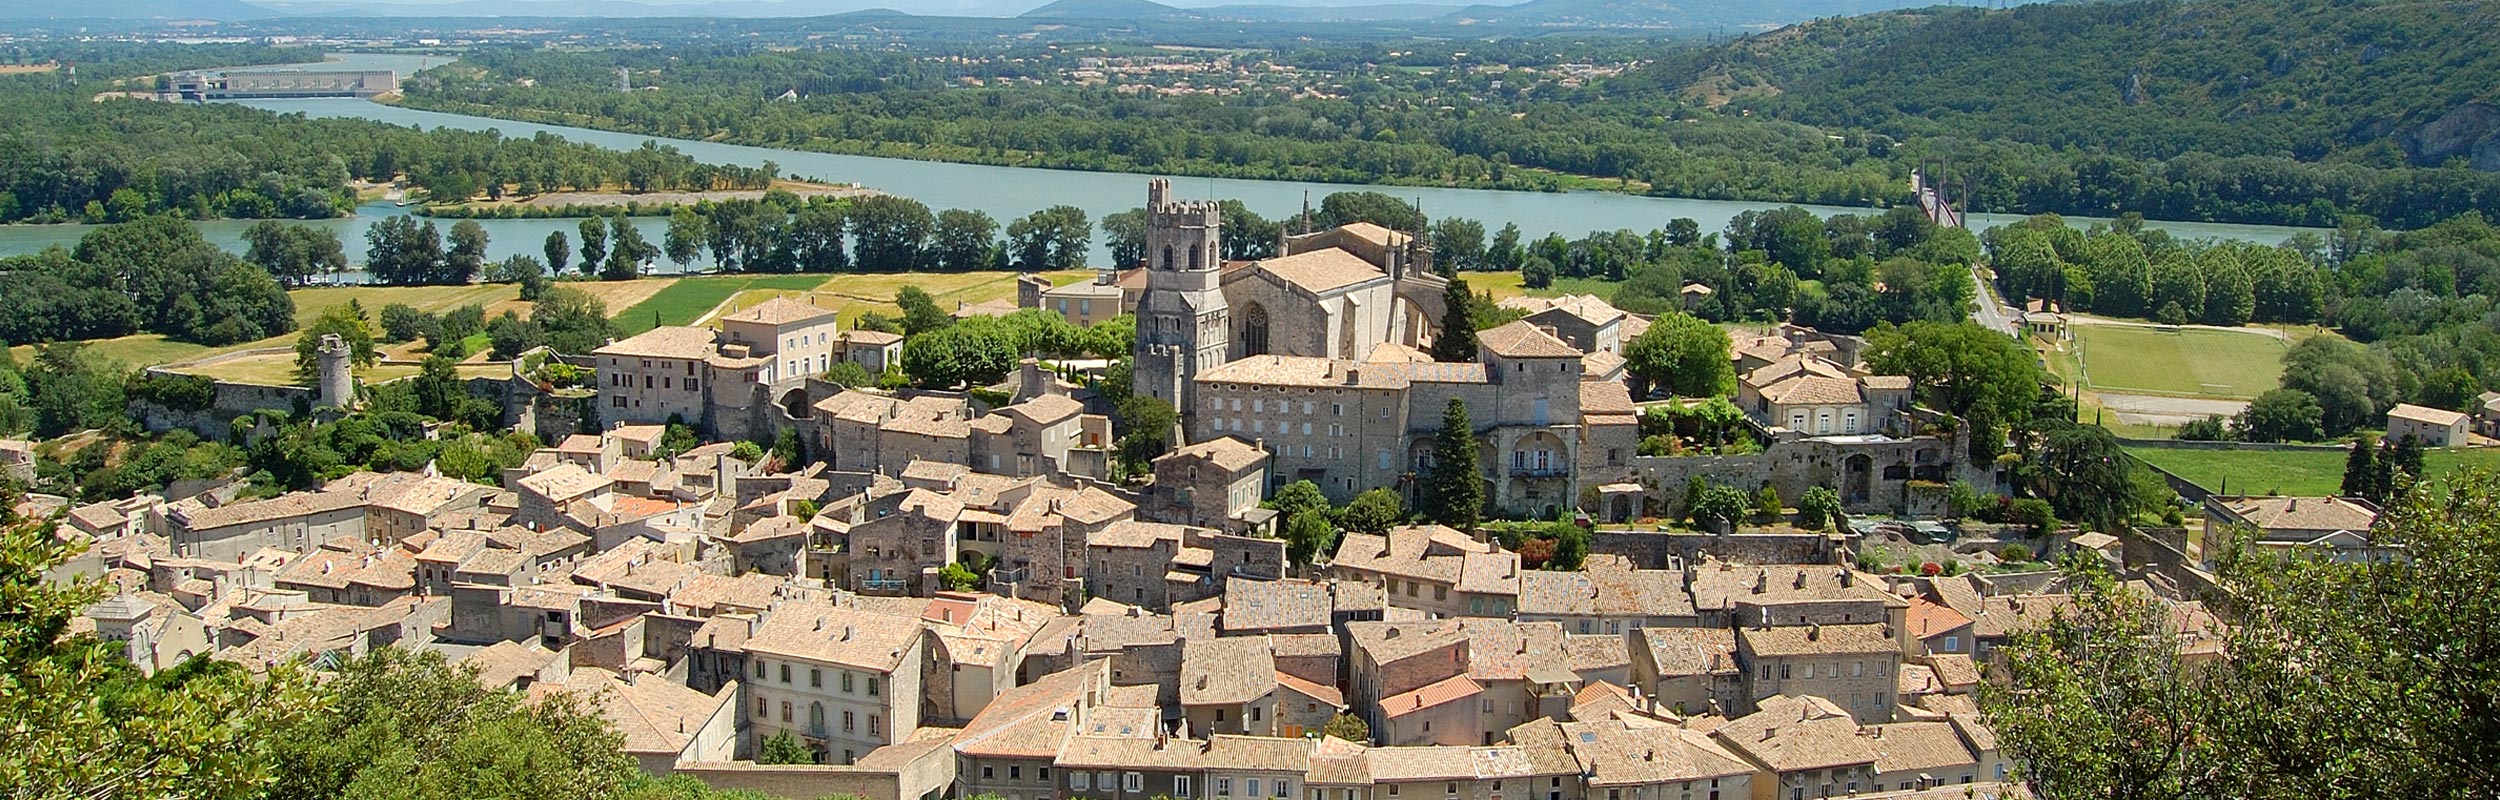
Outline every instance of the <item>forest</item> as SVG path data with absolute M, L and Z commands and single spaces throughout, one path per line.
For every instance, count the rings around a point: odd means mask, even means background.
M 1292 70 L 1315 79 L 1312 91 L 1261 83 L 1174 95 L 1066 80 L 1051 57 L 970 58 L 828 49 L 763 52 L 720 46 L 581 52 L 484 49 L 410 84 L 410 106 L 766 146 L 977 163 L 1239 177 L 1544 190 L 1601 186 L 1666 196 L 1876 206 L 1909 202 L 1906 177 L 1918 163 L 1940 162 L 1954 182 L 1969 181 L 1973 209 L 2332 227 L 2353 213 L 2407 229 L 2500 203 L 2500 176 L 2484 169 L 2500 152 L 2479 141 L 2468 110 L 2495 81 L 2460 79 L 2497 70 L 2490 47 L 2436 32 L 2477 23 L 2468 6 L 2370 3 L 2145 2 L 2031 5 L 2008 11 L 1940 8 L 1819 21 L 1715 46 L 1656 40 L 1634 58 L 1650 65 L 1617 78 L 1559 82 L 1535 72 L 1534 46 L 1474 53 L 1477 42 L 1282 47 L 1235 56 L 1246 76 Z M 1624 44 L 1539 42 L 1551 54 L 1622 56 Z M 613 93 L 617 67 L 658 91 Z
M 490 132 L 419 129 L 351 119 L 312 119 L 226 104 L 185 104 L 127 99 L 96 100 L 48 75 L 0 76 L 0 222 L 125 222 L 164 212 L 191 218 L 324 218 L 348 215 L 359 200 L 356 184 L 388 184 L 399 180 L 437 200 L 526 195 L 562 189 L 689 190 L 761 187 L 772 179 L 771 169 L 703 165 L 672 149 L 653 146 L 622 152 L 567 142 L 558 137 L 505 138 Z

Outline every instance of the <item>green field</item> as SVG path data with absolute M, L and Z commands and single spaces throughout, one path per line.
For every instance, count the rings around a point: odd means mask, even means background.
M 1471 271 L 1459 274 L 1474 292 L 1491 294 L 1496 301 L 1516 296 L 1528 295 L 1546 297 L 1573 294 L 1593 295 L 1611 301 L 1621 282 L 1592 278 L 1557 277 L 1550 287 L 1531 291 L 1524 287 L 1522 272 Z
M 2346 453 L 2340 450 L 2271 451 L 2263 450 L 2201 450 L 2158 448 L 2127 448 L 2132 455 L 2213 491 L 2233 494 L 2310 496 L 2333 494 L 2339 490 Z M 2434 481 L 2461 467 L 2500 469 L 2500 448 L 2429 450 L 2425 455 L 2426 479 Z
M 700 276 L 680 279 L 637 303 L 620 310 L 610 309 L 621 333 L 628 335 L 641 333 L 659 325 L 686 325 L 694 322 L 729 298 L 749 289 L 811 290 L 825 283 L 833 276 L 822 274 L 796 274 L 792 275 L 748 275 Z
M 2198 329 L 2167 329 L 2133 326 L 2078 324 L 2073 327 L 2091 389 L 2101 392 L 2249 399 L 2280 385 L 2281 357 L 2289 345 L 2271 335 Z

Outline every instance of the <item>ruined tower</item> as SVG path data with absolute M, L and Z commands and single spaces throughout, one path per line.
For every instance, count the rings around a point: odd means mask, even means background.
M 1184 421 L 1195 418 L 1193 378 L 1202 370 L 1222 364 L 1227 355 L 1229 322 L 1221 284 L 1221 211 L 1216 201 L 1174 201 L 1168 180 L 1156 179 L 1149 184 L 1145 246 L 1147 285 L 1138 307 L 1134 392 L 1170 401 Z
M 354 385 L 352 367 L 352 348 L 337 334 L 325 334 L 321 339 L 316 353 L 318 378 L 316 400 L 317 407 L 334 408 L 345 408 L 352 404 L 354 397 Z

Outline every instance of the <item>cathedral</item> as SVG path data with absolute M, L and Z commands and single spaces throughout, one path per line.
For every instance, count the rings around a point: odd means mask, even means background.
M 1221 260 L 1221 214 L 1217 202 L 1173 200 L 1168 181 L 1158 179 L 1149 183 L 1144 265 L 1117 279 L 1124 289 L 1135 288 L 1133 306 L 1139 331 L 1135 355 L 1135 392 L 1168 400 L 1188 421 L 1195 410 L 1195 377 L 1224 364 L 1255 356 L 1274 355 L 1364 361 L 1384 346 L 1416 351 L 1427 346 L 1442 314 L 1446 282 L 1433 272 L 1430 245 L 1421 237 L 1362 222 L 1281 237 L 1275 258 L 1228 262 Z

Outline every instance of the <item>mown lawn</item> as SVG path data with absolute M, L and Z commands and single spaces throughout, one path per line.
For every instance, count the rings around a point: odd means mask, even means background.
M 642 333 L 660 325 L 690 325 L 729 298 L 749 289 L 810 290 L 824 284 L 833 276 L 822 274 L 793 274 L 789 275 L 745 275 L 699 276 L 678 279 L 639 302 L 620 309 L 611 307 L 610 311 L 623 335 Z
M 1542 289 L 1530 290 L 1525 288 L 1522 273 L 1515 271 L 1501 272 L 1465 272 L 1460 274 L 1472 291 L 1491 294 L 1496 301 L 1512 297 L 1526 295 L 1547 297 L 1574 294 L 1593 295 L 1610 302 L 1621 282 L 1592 278 L 1578 278 L 1558 277 L 1551 286 Z
M 2341 450 L 2284 451 L 2237 450 L 2199 450 L 2156 448 L 2128 448 L 2137 457 L 2214 491 L 2234 494 L 2310 496 L 2332 494 L 2339 491 L 2346 454 Z M 2425 455 L 2426 479 L 2434 482 L 2463 466 L 2500 470 L 2500 448 L 2429 450 Z
M 2090 388 L 2103 392 L 2250 399 L 2279 385 L 2286 342 L 2269 335 L 2197 329 L 2167 330 L 2147 327 L 2081 324 L 2073 326 Z

